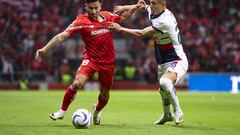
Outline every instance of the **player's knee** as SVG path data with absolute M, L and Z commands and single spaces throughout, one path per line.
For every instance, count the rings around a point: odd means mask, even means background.
M 78 84 L 74 82 L 75 83 L 71 83 L 73 84 L 71 85 L 73 90 L 78 90 L 79 88 Z
M 173 81 L 165 77 L 162 78 L 161 77 L 159 81 L 160 85 L 160 89 L 163 90 L 161 89 L 166 89 L 172 82 Z
M 75 90 L 77 90 L 83 87 L 83 83 L 79 82 L 81 81 L 75 80 L 72 85 L 72 89 Z

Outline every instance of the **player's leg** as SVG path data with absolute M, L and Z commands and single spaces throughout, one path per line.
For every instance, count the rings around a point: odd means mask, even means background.
M 188 68 L 188 63 L 186 60 L 182 60 L 180 61 L 176 61 L 169 63 L 165 65 L 166 71 L 162 77 L 161 76 L 159 83 L 160 81 L 160 86 L 165 92 L 169 98 L 172 105 L 173 105 L 174 111 L 174 120 L 177 125 L 183 121 L 183 113 L 181 108 L 179 102 L 178 98 L 176 94 L 176 90 L 174 86 L 174 84 L 178 82 L 178 81 L 186 72 Z
M 174 85 L 186 72 L 188 68 L 188 63 L 186 60 L 182 60 L 180 61 L 176 61 L 164 64 L 160 66 L 159 67 L 158 69 L 160 73 L 164 75 L 161 75 L 159 81 L 161 89 L 161 91 L 159 92 L 165 93 L 170 102 L 173 106 L 174 110 L 174 119 L 176 124 L 178 124 L 182 122 L 183 120 L 183 115 L 179 102 Z M 162 95 L 164 95 L 163 93 Z M 163 116 L 162 118 L 164 118 Z
M 165 91 L 160 87 L 159 92 L 161 96 L 162 99 L 163 113 L 158 120 L 153 123 L 156 125 L 162 125 L 166 122 L 171 121 L 173 121 L 173 114 L 171 112 L 171 104 L 169 99 Z M 158 71 L 158 78 L 161 78 L 162 76 L 165 72 L 164 67 L 159 66 Z
M 62 119 L 64 116 L 69 106 L 75 98 L 78 89 L 82 88 L 85 83 L 89 78 L 89 77 L 93 75 L 96 71 L 94 67 L 94 64 L 90 62 L 86 64 L 86 63 L 83 62 L 81 66 L 79 68 L 76 74 L 75 80 L 74 81 L 67 89 L 63 98 L 62 105 L 60 110 L 54 113 L 50 114 L 50 118 L 54 119 L 52 120 Z
M 163 89 L 161 87 L 159 90 L 160 96 L 161 94 L 162 100 L 163 110 L 165 114 L 171 113 L 171 104 L 169 99 L 167 95 Z
M 109 92 L 112 86 L 113 79 L 114 75 L 114 69 L 110 69 L 110 70 L 99 71 L 99 79 L 101 88 L 100 89 L 100 93 L 98 97 L 98 102 L 94 107 L 93 121 L 95 125 L 99 125 L 101 120 L 101 115 L 100 111 L 105 107 L 108 102 L 110 96 Z
M 178 124 L 182 122 L 183 120 L 183 115 L 179 102 L 174 85 L 173 85 L 176 80 L 177 80 L 177 73 L 169 71 L 168 71 L 163 75 L 165 76 L 161 77 L 160 82 L 160 86 L 162 90 L 164 90 L 170 101 L 173 106 L 174 110 L 174 119 L 176 124 Z
M 164 90 L 160 88 L 159 91 L 160 94 L 162 98 L 162 102 L 163 110 L 164 111 L 160 118 L 156 121 L 153 123 L 156 125 L 162 125 L 166 122 L 171 121 L 173 121 L 173 114 L 171 112 L 171 104 L 169 99 L 167 95 Z
M 77 93 L 77 90 L 83 87 L 84 83 L 88 80 L 89 77 L 85 75 L 79 75 L 81 76 L 77 76 L 74 81 L 67 89 L 64 95 L 61 108 L 60 110 L 54 113 L 50 114 L 50 118 L 54 119 L 52 120 L 62 119 L 64 116 L 69 106 L 75 98 Z
M 101 121 L 101 113 L 100 111 L 105 107 L 108 102 L 109 98 L 109 90 L 111 89 L 100 88 L 100 93 L 98 97 L 98 103 L 93 106 L 93 110 L 94 112 L 93 117 L 93 121 L 95 125 L 99 125 Z

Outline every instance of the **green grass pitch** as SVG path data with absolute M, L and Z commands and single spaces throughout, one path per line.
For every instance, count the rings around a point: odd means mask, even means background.
M 79 108 L 86 108 L 92 111 L 92 105 L 97 102 L 98 91 L 86 92 L 80 91 L 77 96 L 76 100 L 71 105 L 68 112 L 63 120 L 53 121 L 48 117 L 50 113 L 58 110 L 61 103 L 64 91 L 51 92 L 47 91 L 0 91 L 0 135 L 178 135 L 234 135 L 240 134 L 240 95 L 234 95 L 227 93 L 204 93 L 178 92 L 179 99 L 184 113 L 184 122 L 180 125 L 176 125 L 172 122 L 162 125 L 157 126 L 152 123 L 159 118 L 162 112 L 161 98 L 157 91 L 111 91 L 111 95 L 109 103 L 102 112 L 102 118 L 101 125 L 97 126 L 93 125 L 88 129 L 75 129 L 71 122 L 71 116 L 74 111 Z

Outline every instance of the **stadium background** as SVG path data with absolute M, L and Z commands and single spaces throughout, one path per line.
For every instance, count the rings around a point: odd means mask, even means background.
M 161 99 L 157 91 L 158 85 L 156 74 L 156 65 L 153 50 L 153 41 L 147 37 L 145 40 L 129 38 L 118 33 L 114 33 L 115 44 L 117 57 L 116 62 L 116 71 L 114 85 L 109 104 L 102 112 L 103 120 L 99 126 L 93 125 L 87 130 L 75 130 L 71 123 L 71 116 L 77 108 L 85 108 L 92 111 L 92 105 L 97 102 L 98 91 L 81 91 L 69 109 L 64 119 L 56 122 L 48 119 L 49 113 L 58 109 L 65 91 L 51 91 L 54 90 L 64 90 L 73 76 L 80 63 L 83 44 L 76 35 L 55 48 L 41 61 L 36 61 L 34 57 L 36 49 L 43 47 L 53 36 L 65 29 L 78 13 L 82 13 L 84 8 L 83 0 L 0 0 L 0 124 L 0 135 L 24 135 L 28 134 L 41 135 L 74 135 L 78 134 L 91 135 L 147 135 L 176 135 L 180 134 L 189 135 L 240 135 L 240 94 L 230 94 L 231 89 L 239 91 L 240 83 L 240 4 L 240 0 L 168 0 L 168 7 L 176 16 L 182 34 L 183 46 L 188 57 L 190 65 L 188 73 L 179 84 L 177 90 L 197 90 L 202 92 L 191 92 L 181 91 L 177 92 L 181 106 L 184 112 L 184 122 L 180 125 L 175 125 L 172 121 L 161 126 L 156 126 L 152 124 L 162 114 Z M 141 28 L 150 25 L 145 15 L 140 13 L 135 15 L 123 26 L 134 28 Z M 112 11 L 113 5 L 136 3 L 137 0 L 103 0 L 103 10 Z M 95 89 L 99 86 L 93 80 L 86 84 L 88 89 Z M 135 89 L 141 89 L 145 91 L 135 91 Z M 119 89 L 128 89 L 120 92 Z M 208 92 L 213 90 L 219 92 Z M 29 88 L 29 91 L 22 91 Z
M 78 35 L 73 37 L 54 48 L 42 61 L 36 61 L 34 57 L 36 50 L 44 46 L 53 36 L 62 31 L 74 20 L 77 14 L 84 12 L 84 4 L 83 0 L 25 0 L 18 1 L 14 0 L 0 0 L 0 72 L 0 89 L 13 89 L 26 88 L 24 84 L 28 84 L 29 89 L 40 89 L 44 88 L 55 89 L 64 89 L 71 81 L 75 72 L 81 61 L 81 53 L 83 49 L 83 44 Z M 218 76 L 227 76 L 227 80 L 233 76 L 238 77 L 240 69 L 240 2 L 237 0 L 200 0 L 196 1 L 184 0 L 168 0 L 168 8 L 176 15 L 181 32 L 183 45 L 189 61 L 190 65 L 188 73 L 178 86 L 187 89 L 191 89 L 190 84 L 193 90 L 198 88 L 193 87 L 199 85 L 196 82 L 189 84 L 189 77 L 191 80 L 192 75 L 199 75 L 208 78 L 209 73 L 214 76 L 215 83 L 218 83 Z M 130 38 L 114 32 L 115 48 L 117 56 L 116 61 L 116 67 L 114 89 L 119 89 L 124 88 L 131 89 L 156 89 L 158 84 L 157 79 L 157 67 L 154 56 L 153 43 L 151 38 L 140 39 Z M 144 13 L 137 13 L 127 22 L 122 25 L 132 28 L 143 28 L 151 24 Z M 127 1 L 129 0 L 103 0 L 103 10 L 112 11 L 114 5 L 135 4 L 137 0 Z M 87 85 L 86 87 L 93 89 L 99 86 L 92 81 L 93 83 Z M 232 89 L 232 86 L 228 86 L 225 90 Z M 229 82 L 226 84 L 230 85 L 233 83 Z M 240 79 L 237 79 L 237 86 Z M 146 0 L 148 4 L 150 0 Z M 96 80 L 95 76 L 92 80 Z M 223 84 L 227 81 L 223 80 Z M 215 89 L 211 87 L 209 90 Z

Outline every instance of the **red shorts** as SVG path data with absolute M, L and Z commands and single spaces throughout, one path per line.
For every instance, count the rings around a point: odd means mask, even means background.
M 98 72 L 99 79 L 101 87 L 107 89 L 111 89 L 113 83 L 114 75 L 114 63 L 112 64 L 97 64 L 87 59 L 84 59 L 82 62 L 82 63 L 78 69 L 76 75 L 76 77 L 80 75 L 85 75 L 90 77 L 94 75 L 95 72 Z

